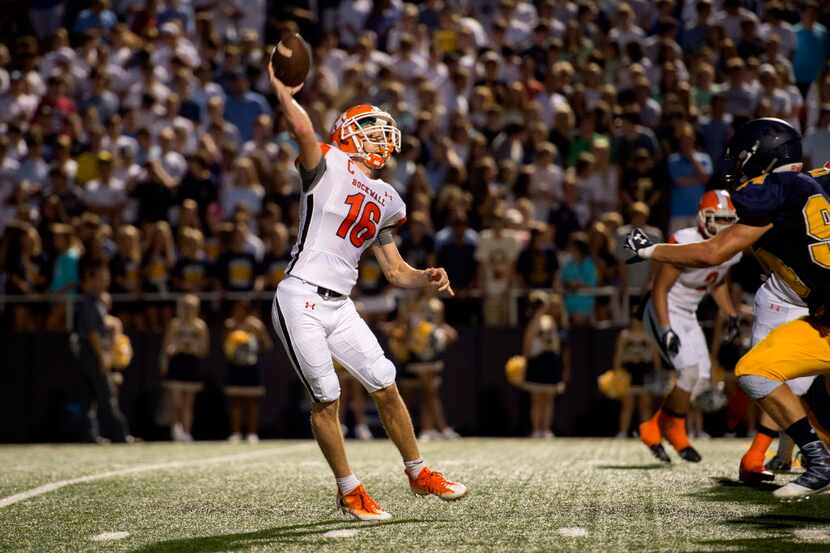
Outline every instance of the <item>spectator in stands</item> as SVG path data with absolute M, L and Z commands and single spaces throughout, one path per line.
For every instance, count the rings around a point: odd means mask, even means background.
M 110 347 L 112 338 L 105 324 L 106 308 L 101 298 L 109 286 L 109 271 L 105 263 L 92 259 L 81 265 L 81 282 L 84 293 L 80 300 L 76 303 L 73 328 L 77 339 L 77 366 L 89 390 L 88 403 L 89 432 L 88 436 L 91 441 L 102 442 L 102 437 L 119 443 L 132 441 L 126 419 L 120 409 L 110 376 L 112 359 Z
M 139 294 L 142 289 L 142 266 L 141 239 L 138 229 L 131 225 L 123 225 L 116 231 L 116 240 L 117 250 L 110 260 L 109 267 L 112 281 L 111 290 L 114 294 Z M 119 317 L 129 326 L 140 330 L 144 328 L 143 310 L 141 304 L 134 300 L 126 303 L 124 308 L 118 312 Z
M 804 156 L 808 167 L 827 164 L 830 159 L 830 103 L 825 103 L 821 109 L 821 114 L 817 125 L 808 131 L 804 138 Z
M 749 74 L 745 61 L 738 57 L 733 57 L 727 61 L 728 83 L 724 91 L 727 112 L 733 115 L 736 119 L 745 122 L 752 117 L 757 106 L 758 100 L 758 95 L 749 78 Z
M 502 205 L 493 214 L 490 219 L 490 228 L 484 229 L 480 234 L 475 256 L 478 266 L 478 279 L 483 295 L 483 320 L 485 325 L 497 327 L 511 325 L 510 314 L 511 294 L 514 282 L 514 269 L 519 252 L 519 243 L 513 230 L 506 228 L 506 214 Z
M 259 423 L 259 400 L 265 393 L 260 357 L 264 351 L 271 349 L 273 344 L 268 332 L 263 324 L 256 315 L 252 313 L 249 303 L 244 301 L 237 301 L 232 305 L 231 315 L 225 322 L 225 351 L 228 363 L 225 392 L 230 402 L 230 420 L 231 434 L 228 440 L 235 443 L 241 440 L 243 428 L 243 417 L 247 442 L 253 444 L 259 441 L 257 432 Z
M 160 221 L 146 226 L 146 231 L 144 251 L 142 257 L 142 291 L 152 294 L 161 294 L 169 292 L 172 288 L 171 274 L 176 261 L 175 249 L 171 231 L 168 222 Z M 172 308 L 165 302 L 157 300 L 148 302 L 145 314 L 150 331 L 161 333 L 172 316 Z
M 830 104 L 830 58 L 828 58 L 824 74 L 811 86 L 807 95 L 806 104 L 806 130 L 813 128 L 818 124 L 821 112 L 825 105 Z
M 80 12 L 73 28 L 74 32 L 79 34 L 94 30 L 107 31 L 113 27 L 117 21 L 116 14 L 110 9 L 110 4 L 108 0 L 93 0 L 91 7 Z
M 401 231 L 401 242 L 399 248 L 402 256 L 408 264 L 417 269 L 423 269 L 436 264 L 436 258 L 435 241 L 430 231 L 430 223 L 428 215 L 423 211 L 415 211 L 408 215 L 406 224 Z
M 7 226 L 3 239 L 3 270 L 6 274 L 5 294 L 15 296 L 37 294 L 46 286 L 46 277 L 41 257 L 40 242 L 36 229 L 29 224 L 24 222 L 17 221 Z M 14 330 L 18 332 L 34 332 L 37 324 L 35 309 L 31 305 L 25 304 L 14 304 L 12 309 Z
M 643 202 L 634 202 L 628 210 L 629 223 L 619 228 L 616 233 L 616 247 L 615 254 L 618 265 L 618 271 L 621 281 L 620 290 L 623 301 L 627 298 L 630 305 L 638 305 L 648 288 L 651 269 L 649 263 L 629 264 L 624 263 L 630 257 L 624 247 L 624 237 L 634 228 L 641 228 L 648 237 L 658 243 L 664 240 L 662 230 L 648 224 L 650 216 L 650 210 L 647 204 Z
M 239 205 L 244 206 L 248 212 L 255 216 L 261 211 L 265 191 L 261 184 L 253 161 L 247 157 L 241 157 L 235 161 L 233 173 L 223 187 L 221 201 L 223 211 L 226 217 L 231 216 Z
M 266 248 L 266 252 L 261 264 L 259 271 L 263 279 L 263 290 L 273 291 L 279 283 L 285 276 L 285 272 L 291 260 L 288 230 L 284 224 L 279 222 L 275 222 L 265 227 L 262 232 Z
M 684 124 L 680 129 L 677 138 L 679 145 L 677 150 L 668 157 L 668 171 L 671 178 L 671 212 L 669 224 L 669 233 L 673 233 L 679 229 L 696 224 L 698 202 L 713 171 L 712 162 L 707 154 L 695 149 L 695 133 L 691 124 Z
M 457 210 L 452 213 L 448 227 L 439 232 L 436 241 L 438 243 L 436 259 L 438 265 L 445 268 L 455 289 L 461 291 L 471 288 L 475 282 L 476 272 L 475 252 L 477 247 L 478 235 L 469 228 L 467 216 L 464 211 Z
M 807 0 L 800 11 L 801 20 L 793 29 L 796 38 L 793 63 L 796 84 L 805 99 L 811 84 L 817 79 L 824 68 L 826 59 L 830 56 L 830 37 L 825 26 L 817 21 L 818 13 L 818 3 L 813 0 Z
M 540 145 L 536 158 L 532 166 L 530 178 L 530 186 L 528 192 L 528 196 L 533 202 L 536 209 L 536 217 L 541 220 L 545 220 L 548 216 L 552 207 L 561 202 L 563 195 L 563 170 L 554 163 L 557 156 L 556 148 L 552 143 L 546 142 Z
M 598 283 L 598 272 L 591 253 L 588 237 L 584 232 L 575 232 L 570 237 L 568 250 L 569 258 L 562 268 L 561 280 L 565 293 L 565 308 L 570 317 L 571 326 L 586 326 L 591 322 L 595 307 L 595 298 L 587 289 L 596 287 Z
M 189 442 L 193 440 L 191 432 L 192 428 L 195 396 L 203 387 L 203 374 L 202 363 L 210 351 L 209 332 L 207 325 L 199 316 L 199 298 L 189 293 L 179 298 L 176 317 L 171 319 L 166 328 L 163 345 L 162 373 L 167 391 L 171 396 L 173 415 L 173 423 L 171 429 L 171 438 L 175 441 Z
M 550 228 L 546 226 L 531 229 L 529 242 L 519 255 L 517 261 L 517 274 L 526 288 L 531 289 L 537 288 L 542 289 L 557 288 L 557 274 L 559 265 L 557 253 L 551 242 Z
M 263 114 L 270 115 L 271 109 L 264 97 L 257 92 L 251 91 L 248 78 L 242 71 L 236 71 L 229 76 L 230 87 L 229 93 L 224 106 L 224 117 L 238 130 L 240 141 L 244 143 L 252 139 L 254 126 L 258 117 Z
M 80 254 L 75 239 L 73 226 L 63 223 L 52 223 L 51 232 L 54 250 L 51 272 L 51 281 L 49 285 L 48 292 L 52 294 L 61 294 L 74 293 L 79 283 L 79 276 L 78 265 Z M 58 331 L 65 329 L 67 325 L 66 303 L 57 301 L 50 309 L 46 324 L 47 330 Z
M 585 201 L 584 189 L 580 189 L 576 181 L 575 171 L 566 171 L 563 189 L 564 198 L 557 208 L 551 211 L 548 221 L 554 231 L 554 241 L 557 248 L 561 250 L 565 249 L 568 245 L 571 234 L 582 229 L 583 227 L 579 217 L 579 200 Z
M 246 225 L 242 223 L 237 223 L 232 228 L 229 245 L 230 247 L 219 256 L 216 263 L 216 277 L 222 290 L 235 292 L 252 291 L 257 287 L 258 268 L 259 264 L 256 258 L 248 249 L 246 245 Z
M 597 221 L 589 228 L 588 237 L 591 254 L 597 273 L 597 286 L 603 287 L 608 286 L 616 286 L 619 282 L 618 264 L 613 249 L 613 236 L 602 221 Z M 596 304 L 595 321 L 607 321 L 611 319 L 611 298 L 607 295 L 602 295 L 596 298 Z
M 211 264 L 205 257 L 203 232 L 193 227 L 185 227 L 179 231 L 179 255 L 172 270 L 172 284 L 175 291 L 195 293 L 207 291 L 210 286 L 212 274 Z
M 97 155 L 97 169 L 98 177 L 90 180 L 86 183 L 83 197 L 86 205 L 89 209 L 98 214 L 106 221 L 116 224 L 122 220 L 123 211 L 127 204 L 127 194 L 126 183 L 114 175 L 113 156 L 109 151 L 100 151 Z

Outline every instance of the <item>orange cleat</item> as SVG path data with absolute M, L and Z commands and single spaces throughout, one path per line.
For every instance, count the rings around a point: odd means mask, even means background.
M 409 477 L 410 487 L 414 494 L 422 496 L 433 494 L 444 500 L 453 500 L 462 498 L 467 493 L 467 489 L 463 484 L 450 481 L 444 478 L 443 474 L 439 472 L 435 472 L 425 467 L 420 472 L 416 478 Z
M 337 505 L 340 511 L 344 514 L 349 515 L 358 520 L 365 521 L 379 521 L 391 519 L 391 514 L 382 510 L 378 504 L 368 493 L 362 484 L 347 494 L 343 495 L 338 490 L 337 499 Z
M 648 447 L 653 456 L 663 463 L 670 464 L 671 460 L 662 444 L 662 435 L 658 421 L 660 414 L 660 410 L 651 418 L 639 425 L 639 437 L 642 443 Z
M 765 468 L 764 463 L 764 456 L 755 452 L 750 450 L 741 459 L 739 471 L 739 481 L 749 484 L 756 484 L 767 481 L 772 481 L 775 477 L 773 473 Z

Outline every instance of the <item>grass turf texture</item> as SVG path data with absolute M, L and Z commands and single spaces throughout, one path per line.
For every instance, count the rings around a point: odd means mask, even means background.
M 177 465 L 74 484 L 0 509 L 0 551 L 125 551 L 138 553 L 256 551 L 529 551 L 662 551 L 807 552 L 830 551 L 830 494 L 790 505 L 773 501 L 769 487 L 754 489 L 736 484 L 737 462 L 747 443 L 744 439 L 696 442 L 705 460 L 697 465 L 678 462 L 669 467 L 656 464 L 644 447 L 635 440 L 556 439 L 551 441 L 471 439 L 424 444 L 422 452 L 431 465 L 470 486 L 471 496 L 449 504 L 434 498 L 417 498 L 410 494 L 398 455 L 389 441 L 349 442 L 348 448 L 355 471 L 394 519 L 382 524 L 352 522 L 333 512 L 335 485 L 313 442 L 264 442 L 256 446 L 214 443 L 113 446 L 0 446 L 0 499 L 52 482 L 139 466 L 181 462 Z M 92 537 L 107 532 L 129 532 L 127 539 L 94 543 Z M 330 538 L 322 534 L 341 529 L 356 530 L 354 537 Z M 793 477 L 778 476 L 779 484 Z

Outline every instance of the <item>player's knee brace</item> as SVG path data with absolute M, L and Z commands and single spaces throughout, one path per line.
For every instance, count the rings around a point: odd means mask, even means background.
M 338 400 L 341 394 L 340 382 L 335 372 L 331 370 L 331 373 L 319 378 L 315 379 L 310 385 L 313 391 L 314 401 L 318 403 L 326 403 Z
M 742 390 L 753 400 L 759 400 L 764 398 L 770 394 L 773 390 L 783 383 L 763 376 L 751 375 L 743 375 L 738 377 L 738 382 Z
M 678 370 L 679 374 L 676 383 L 676 387 L 686 392 L 691 393 L 698 382 L 700 376 L 699 371 L 699 367 L 695 365 L 696 366 L 685 367 Z
M 381 356 L 369 365 L 369 373 L 372 379 L 373 390 L 368 390 L 371 392 L 382 389 L 394 384 L 396 375 L 396 367 L 387 357 Z

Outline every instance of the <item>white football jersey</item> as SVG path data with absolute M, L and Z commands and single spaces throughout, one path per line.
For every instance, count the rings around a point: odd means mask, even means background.
M 722 282 L 728 272 L 730 267 L 736 264 L 742 258 L 742 252 L 718 266 L 702 268 L 684 268 L 668 293 L 668 305 L 670 311 L 694 314 L 704 296 L 716 285 Z M 684 244 L 704 241 L 705 237 L 700 233 L 697 227 L 689 227 L 677 231 L 670 239 L 670 243 Z
M 334 147 L 320 144 L 326 167 L 309 192 L 302 192 L 300 200 L 300 224 L 297 241 L 291 252 L 292 259 L 285 273 L 348 296 L 358 277 L 358 265 L 361 255 L 374 242 L 380 230 L 402 224 L 406 215 L 405 204 L 393 187 L 382 180 L 370 178 L 363 173 L 347 154 Z

